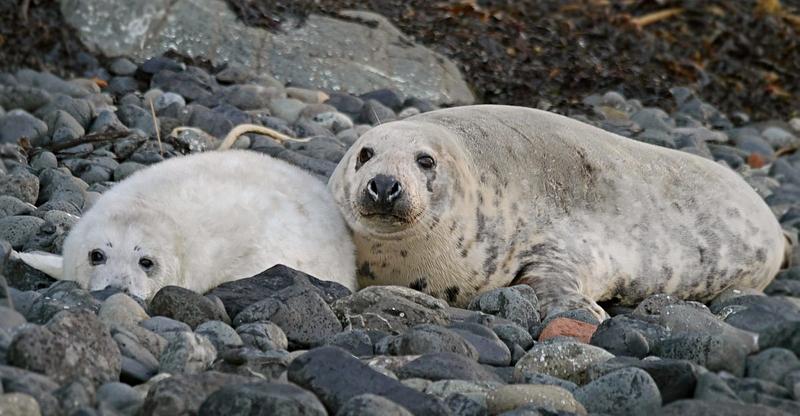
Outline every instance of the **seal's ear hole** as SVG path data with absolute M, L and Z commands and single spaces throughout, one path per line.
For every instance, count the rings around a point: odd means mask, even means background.
M 432 169 L 436 166 L 436 162 L 434 158 L 427 154 L 423 153 L 418 155 L 416 160 L 418 165 L 422 168 L 428 170 Z
M 367 147 L 363 147 L 359 152 L 356 163 L 355 168 L 357 170 L 365 163 L 373 157 L 374 153 L 373 149 Z
M 107 259 L 105 253 L 100 249 L 94 249 L 89 252 L 89 256 L 90 262 L 93 265 L 100 265 L 105 263 Z

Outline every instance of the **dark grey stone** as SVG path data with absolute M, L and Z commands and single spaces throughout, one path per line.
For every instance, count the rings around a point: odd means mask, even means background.
M 149 137 L 157 137 L 157 132 L 155 122 L 150 111 L 135 105 L 127 104 L 123 104 L 118 106 L 116 114 L 121 122 L 130 129 L 137 129 L 145 133 Z
M 98 389 L 96 394 L 99 408 L 108 407 L 125 414 L 135 413 L 142 405 L 143 399 L 137 391 L 132 387 L 126 384 L 118 382 L 112 382 L 101 385 Z
M 481 324 L 465 322 L 455 322 L 449 326 L 449 329 L 460 335 L 470 344 L 474 347 L 478 354 L 478 363 L 496 366 L 509 366 L 511 359 L 511 354 L 510 350 L 491 329 Z
M 95 385 L 117 380 L 120 374 L 121 362 L 120 353 L 106 326 L 100 322 L 93 313 L 85 310 L 60 312 L 44 327 L 34 327 L 17 334 L 8 350 L 8 362 L 16 366 L 50 375 L 56 381 L 60 383 L 79 377 L 84 377 Z
M 236 332 L 241 338 L 243 345 L 251 347 L 262 351 L 279 350 L 284 350 L 288 348 L 288 340 L 286 335 L 282 329 L 275 323 L 268 321 L 262 322 L 253 322 L 240 325 L 236 328 Z
M 686 333 L 672 336 L 656 344 L 652 350 L 654 355 L 664 358 L 685 359 L 705 367 L 712 371 L 724 370 L 739 376 L 744 374 L 746 356 L 749 354 L 749 347 L 740 344 L 733 340 L 725 338 L 719 335 L 691 334 Z
M 95 114 L 95 110 L 92 104 L 87 100 L 79 98 L 75 98 L 65 95 L 58 95 L 48 104 L 35 112 L 36 117 L 43 118 L 48 114 L 58 110 L 62 110 L 68 113 L 84 128 L 88 128 Z
M 630 357 L 615 357 L 605 362 L 596 364 L 588 369 L 589 379 L 596 379 L 620 369 L 633 367 L 641 369 L 647 372 L 657 385 L 664 403 L 668 403 L 679 399 L 692 398 L 694 393 L 697 380 L 694 368 L 689 361 L 669 359 L 647 360 L 641 360 Z
M 538 299 L 533 289 L 526 285 L 515 286 L 495 289 L 481 294 L 475 297 L 470 303 L 468 308 L 472 310 L 476 310 L 508 319 L 526 328 L 539 323 L 540 319 L 538 312 Z
M 394 111 L 374 99 L 365 101 L 358 118 L 360 122 L 366 123 L 372 125 L 376 125 L 396 120 L 397 117 Z
M 61 407 L 62 414 L 70 415 L 82 408 L 91 407 L 95 401 L 95 387 L 81 379 L 64 385 L 52 393 L 58 400 Z
M 225 311 L 219 308 L 215 302 L 188 289 L 176 286 L 165 286 L 154 295 L 150 303 L 149 308 L 150 314 L 164 316 L 183 322 L 194 328 L 206 321 L 216 320 L 225 322 L 230 320 L 227 316 Z
M 425 354 L 418 358 L 399 368 L 396 372 L 399 378 L 403 379 L 410 378 L 421 378 L 435 381 L 440 380 L 455 379 L 471 381 L 491 381 L 502 382 L 502 379 L 495 373 L 483 367 L 475 361 L 464 356 L 448 352 L 438 352 Z
M 48 288 L 41 292 L 41 295 L 34 300 L 26 317 L 31 322 L 44 324 L 61 311 L 70 311 L 85 310 L 95 314 L 99 311 L 101 303 L 92 297 L 89 292 L 81 288 L 76 282 L 63 280 L 52 284 Z
M 116 75 L 120 75 L 124 76 L 128 75 L 132 75 L 137 71 L 137 66 L 133 62 L 126 58 L 116 58 L 110 63 L 109 67 L 109 71 Z
M 449 411 L 441 401 L 404 385 L 399 381 L 379 373 L 341 349 L 334 347 L 322 347 L 309 351 L 293 360 L 288 371 L 288 380 L 315 393 L 331 413 L 335 413 L 354 397 L 367 393 L 381 396 L 402 406 L 414 414 L 439 415 L 449 415 Z
M 0 116 L 0 144 L 5 143 L 12 143 L 16 144 L 21 138 L 27 138 L 33 142 L 47 134 L 47 126 L 44 122 L 23 110 L 14 110 Z
M 744 404 L 726 401 L 717 401 L 688 399 L 674 402 L 662 408 L 659 414 L 662 416 L 683 416 L 687 415 L 700 416 L 749 416 L 753 415 L 766 416 L 788 416 L 789 414 L 780 410 L 761 405 Z
M 364 101 L 357 97 L 346 93 L 334 93 L 329 94 L 330 98 L 325 103 L 334 107 L 340 112 L 345 114 L 354 119 L 359 116 L 364 105 Z
M 187 67 L 185 71 L 177 72 L 167 69 L 161 70 L 152 77 L 150 87 L 176 93 L 191 101 L 205 98 L 211 95 L 216 86 L 216 81 L 202 69 L 195 67 Z
M 697 382 L 694 393 L 694 398 L 702 400 L 715 401 L 731 401 L 741 403 L 741 401 L 737 395 L 724 380 L 714 373 L 710 372 L 706 372 L 697 377 Z
M 402 110 L 404 99 L 401 95 L 400 91 L 392 88 L 384 88 L 365 93 L 360 95 L 359 98 L 365 102 L 370 100 L 374 100 L 395 111 Z
M 281 265 L 277 265 L 252 277 L 224 283 L 208 293 L 219 297 L 222 301 L 229 316 L 235 317 L 247 307 L 265 298 L 271 297 L 285 289 L 290 289 L 294 287 L 307 288 L 313 290 L 328 303 L 350 294 L 349 290 L 338 283 L 320 280 L 300 271 Z
M 328 343 L 328 345 L 335 346 L 343 349 L 358 357 L 368 357 L 372 356 L 374 352 L 373 343 L 366 331 L 355 329 L 341 332 L 335 335 Z
M 331 337 L 342 330 L 341 324 L 323 297 L 320 296 L 316 288 L 295 286 L 282 290 L 263 300 L 249 306 L 237 315 L 234 320 L 234 326 L 256 322 L 271 321 L 283 329 L 290 344 L 295 347 L 304 348 L 322 345 Z
M 22 393 L 33 397 L 37 402 L 44 416 L 56 416 L 61 414 L 62 408 L 54 394 L 59 387 L 59 384 L 49 377 L 19 368 L 5 365 L 0 365 L 0 381 L 2 384 L 2 391 L 5 393 Z
M 266 416 L 270 415 L 303 416 L 327 416 L 327 412 L 322 404 L 312 393 L 290 384 L 263 382 L 257 383 L 227 386 L 211 394 L 201 405 L 198 413 L 204 415 L 217 415 L 221 416 L 236 415 Z
M 52 98 L 49 92 L 40 88 L 32 87 L 21 85 L 11 85 L 7 86 L 0 86 L 0 107 L 4 108 L 7 110 L 21 109 L 28 112 L 32 112 L 49 103 Z
M 24 202 L 14 197 L 6 195 L 0 195 L 0 218 L 19 215 L 24 216 L 32 214 L 35 210 L 35 206 Z
M 209 395 L 223 387 L 257 381 L 255 378 L 212 371 L 189 375 L 177 375 L 165 379 L 158 382 L 149 389 L 141 410 L 141 414 L 156 416 L 197 415 L 200 407 Z
M 375 347 L 376 353 L 380 355 L 418 355 L 437 352 L 449 352 L 467 357 L 477 361 L 479 357 L 478 351 L 458 333 L 450 329 L 436 325 L 422 324 L 413 327 L 400 335 L 383 338 Z
M 413 415 L 408 410 L 396 403 L 383 397 L 368 393 L 352 397 L 337 411 L 336 416 L 409 416 Z
M 657 324 L 645 322 L 626 315 L 618 315 L 602 322 L 597 329 L 590 340 L 591 344 L 605 349 L 615 355 L 629 356 L 643 358 L 649 354 L 653 345 L 668 336 L 668 331 L 663 327 Z
M 132 77 L 128 76 L 115 76 L 110 79 L 106 91 L 107 92 L 115 96 L 122 96 L 126 94 L 136 92 L 138 89 L 138 83 L 136 79 Z
M 211 367 L 212 370 L 247 376 L 257 376 L 267 380 L 286 381 L 286 372 L 291 360 L 289 353 L 284 350 L 279 350 L 263 351 L 247 347 L 224 350 L 220 355 L 221 360 L 217 360 Z
M 619 415 L 639 415 L 656 414 L 661 406 L 661 397 L 657 386 L 649 374 L 640 368 L 623 368 L 605 375 L 576 390 L 574 394 L 575 398 L 591 413 L 603 413 Z
M 769 348 L 751 356 L 747 357 L 746 372 L 746 377 L 752 377 L 774 382 L 779 384 L 783 383 L 785 376 L 792 371 L 800 369 L 800 361 L 796 355 L 791 351 L 783 348 Z

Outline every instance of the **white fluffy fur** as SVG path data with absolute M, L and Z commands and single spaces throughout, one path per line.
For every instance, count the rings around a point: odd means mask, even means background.
M 127 289 L 131 294 L 147 299 L 165 285 L 181 286 L 201 293 L 222 283 L 254 275 L 276 264 L 284 264 L 322 279 L 337 282 L 355 290 L 354 247 L 343 220 L 324 184 L 306 172 L 285 162 L 255 152 L 231 150 L 198 154 L 167 160 L 138 172 L 108 190 L 72 229 L 64 244 L 62 279 L 73 280 L 90 290 L 99 290 L 111 285 Z M 38 259 L 30 253 L 19 253 L 20 259 L 58 278 L 57 261 L 42 254 Z M 91 265 L 89 252 L 101 249 L 107 257 L 105 264 Z M 138 263 L 143 256 L 156 263 L 148 275 Z

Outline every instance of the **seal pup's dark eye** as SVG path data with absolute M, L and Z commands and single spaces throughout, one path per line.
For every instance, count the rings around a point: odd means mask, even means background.
M 89 255 L 90 263 L 93 265 L 97 265 L 104 264 L 106 261 L 106 256 L 102 250 L 98 249 L 95 249 L 91 251 L 90 250 Z
M 365 147 L 360 150 L 358 155 L 356 164 L 355 169 L 358 170 L 361 166 L 372 158 L 374 154 L 374 152 L 371 148 Z
M 418 165 L 422 168 L 427 170 L 435 167 L 436 163 L 433 157 L 429 155 L 425 154 L 422 154 L 418 156 L 416 160 Z
M 155 263 L 151 259 L 146 257 L 143 257 L 139 259 L 139 264 L 141 268 L 145 271 L 149 271 L 154 267 Z

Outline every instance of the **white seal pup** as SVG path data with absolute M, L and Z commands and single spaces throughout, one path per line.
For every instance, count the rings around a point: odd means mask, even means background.
M 632 304 L 656 293 L 669 293 L 681 298 L 706 301 L 728 288 L 764 288 L 781 267 L 786 243 L 781 227 L 766 204 L 737 173 L 719 164 L 690 154 L 638 142 L 557 114 L 522 107 L 483 105 L 439 110 L 384 124 L 369 130 L 354 143 L 329 179 L 329 186 L 352 232 L 357 252 L 359 285 L 406 285 L 463 306 L 479 292 L 507 285 L 528 284 L 537 292 L 543 315 L 585 307 L 602 319 L 606 314 L 595 302 L 611 300 Z
M 356 288 L 354 247 L 348 231 L 325 184 L 299 168 L 277 159 L 251 151 L 230 150 L 202 153 L 168 159 L 133 174 L 104 193 L 71 230 L 64 243 L 63 257 L 33 253 L 16 253 L 21 260 L 57 278 L 76 281 L 89 290 L 117 287 L 143 299 L 148 299 L 165 285 L 177 285 L 202 293 L 224 282 L 251 276 L 279 263 L 305 272 L 321 279 L 335 281 L 352 290 Z

